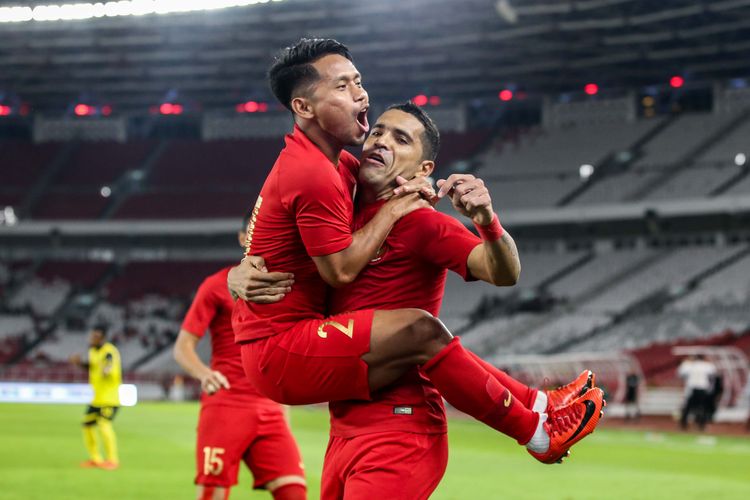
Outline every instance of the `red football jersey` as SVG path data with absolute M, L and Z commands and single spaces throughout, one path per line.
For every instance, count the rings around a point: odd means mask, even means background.
M 359 163 L 351 154 L 342 150 L 339 165 L 333 165 L 313 142 L 295 125 L 294 133 L 285 137 L 286 143 L 264 184 L 256 204 L 248 232 L 250 254 L 264 257 L 268 270 L 295 273 L 295 282 L 291 291 L 280 302 L 273 304 L 257 304 L 240 300 L 236 302 L 232 319 L 237 341 L 241 342 L 270 336 L 287 330 L 300 320 L 323 317 L 326 309 L 327 285 L 320 276 L 311 256 L 321 256 L 338 252 L 348 247 L 352 240 L 353 204 L 352 200 Z
M 183 322 L 181 328 L 200 338 L 209 330 L 212 352 L 210 365 L 212 369 L 220 372 L 229 380 L 230 390 L 222 389 L 210 396 L 204 393 L 202 397 L 202 404 L 219 404 L 231 406 L 242 406 L 263 404 L 274 405 L 277 404 L 261 395 L 246 377 L 242 365 L 240 347 L 235 341 L 231 318 L 234 302 L 227 288 L 227 276 L 230 268 L 227 267 L 205 279 L 200 286 Z
M 455 219 L 432 209 L 420 209 L 404 217 L 394 226 L 377 257 L 363 270 L 353 284 L 332 291 L 331 312 L 336 313 L 367 308 L 386 310 L 405 308 L 419 308 L 438 316 L 443 296 L 447 270 L 452 270 L 466 279 L 472 279 L 467 267 L 468 255 L 482 241 Z M 445 412 L 441 395 L 420 371 L 414 367 L 393 385 L 372 393 L 372 401 L 342 401 L 330 403 L 331 423 L 331 435 L 347 437 L 368 433 L 396 430 L 419 433 L 438 433 L 447 431 Z M 359 210 L 355 217 L 355 228 L 361 227 L 371 219 L 384 202 L 378 202 Z

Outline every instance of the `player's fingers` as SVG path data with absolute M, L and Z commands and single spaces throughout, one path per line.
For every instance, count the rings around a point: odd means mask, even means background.
M 444 197 L 446 194 L 458 184 L 460 184 L 468 180 L 467 177 L 468 174 L 451 174 L 440 187 L 437 196 L 440 198 Z M 473 176 L 470 177 L 473 178 Z
M 431 182 L 425 177 L 421 176 L 416 177 L 407 181 L 394 189 L 394 194 L 397 195 L 415 193 L 420 192 L 424 188 L 432 188 Z
M 266 268 L 264 259 L 259 256 L 246 256 L 247 261 L 251 266 L 260 271 L 267 272 L 267 268 Z
M 261 296 L 265 296 L 278 295 L 288 293 L 291 291 L 291 287 L 266 287 L 264 288 L 250 290 L 249 289 L 247 293 L 251 300 L 255 297 Z
M 214 375 L 216 382 L 219 386 L 228 389 L 231 388 L 227 379 L 221 372 L 216 371 L 215 370 Z
M 249 277 L 252 280 L 273 284 L 275 283 L 287 280 L 294 280 L 294 276 L 292 273 L 278 272 L 263 272 L 255 270 L 250 273 Z
M 245 289 L 249 291 L 264 289 L 269 288 L 290 288 L 294 284 L 294 280 L 291 279 L 275 282 L 253 281 L 248 283 Z
M 262 304 L 269 304 L 278 302 L 284 298 L 286 294 L 280 294 L 276 295 L 265 295 L 254 297 L 252 298 L 252 302 Z

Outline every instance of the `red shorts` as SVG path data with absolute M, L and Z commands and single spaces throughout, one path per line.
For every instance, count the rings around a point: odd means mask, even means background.
M 262 488 L 269 482 L 282 476 L 298 476 L 304 479 L 304 468 L 299 450 L 289 427 L 282 407 L 264 406 L 242 408 L 219 405 L 202 406 L 198 425 L 196 459 L 197 473 L 195 479 L 196 485 L 230 487 L 237 483 L 240 462 L 244 461 L 254 476 L 254 488 Z
M 361 435 L 351 438 L 331 437 L 325 457 L 321 483 L 321 498 L 327 500 L 371 500 L 377 498 L 392 500 L 414 500 L 427 499 L 437 487 L 445 472 L 448 459 L 448 443 L 447 434 L 420 434 L 396 431 Z
M 345 313 L 322 319 L 302 321 L 283 333 L 245 343 L 241 347 L 243 365 L 246 375 L 263 395 L 277 402 L 290 405 L 305 405 L 340 400 L 370 400 L 368 365 L 360 358 L 370 350 L 370 336 L 374 310 L 362 310 L 354 312 Z

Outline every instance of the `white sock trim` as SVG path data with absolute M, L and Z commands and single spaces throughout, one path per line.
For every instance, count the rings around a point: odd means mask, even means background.
M 536 453 L 544 453 L 549 450 L 550 442 L 550 438 L 543 425 L 546 421 L 548 417 L 546 413 L 541 413 L 536 430 L 530 441 L 526 445 L 527 449 Z
M 541 414 L 546 412 L 547 407 L 548 403 L 548 399 L 546 393 L 538 390 L 535 400 L 531 409 L 536 412 Z

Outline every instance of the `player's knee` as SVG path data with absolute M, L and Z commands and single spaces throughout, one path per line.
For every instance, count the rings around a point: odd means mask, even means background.
M 452 337 L 441 321 L 428 312 L 421 310 L 415 310 L 415 320 L 410 324 L 409 331 L 409 335 L 413 341 L 417 344 L 419 353 L 426 358 L 421 362 L 425 362 L 432 357 L 441 349 L 450 342 Z

